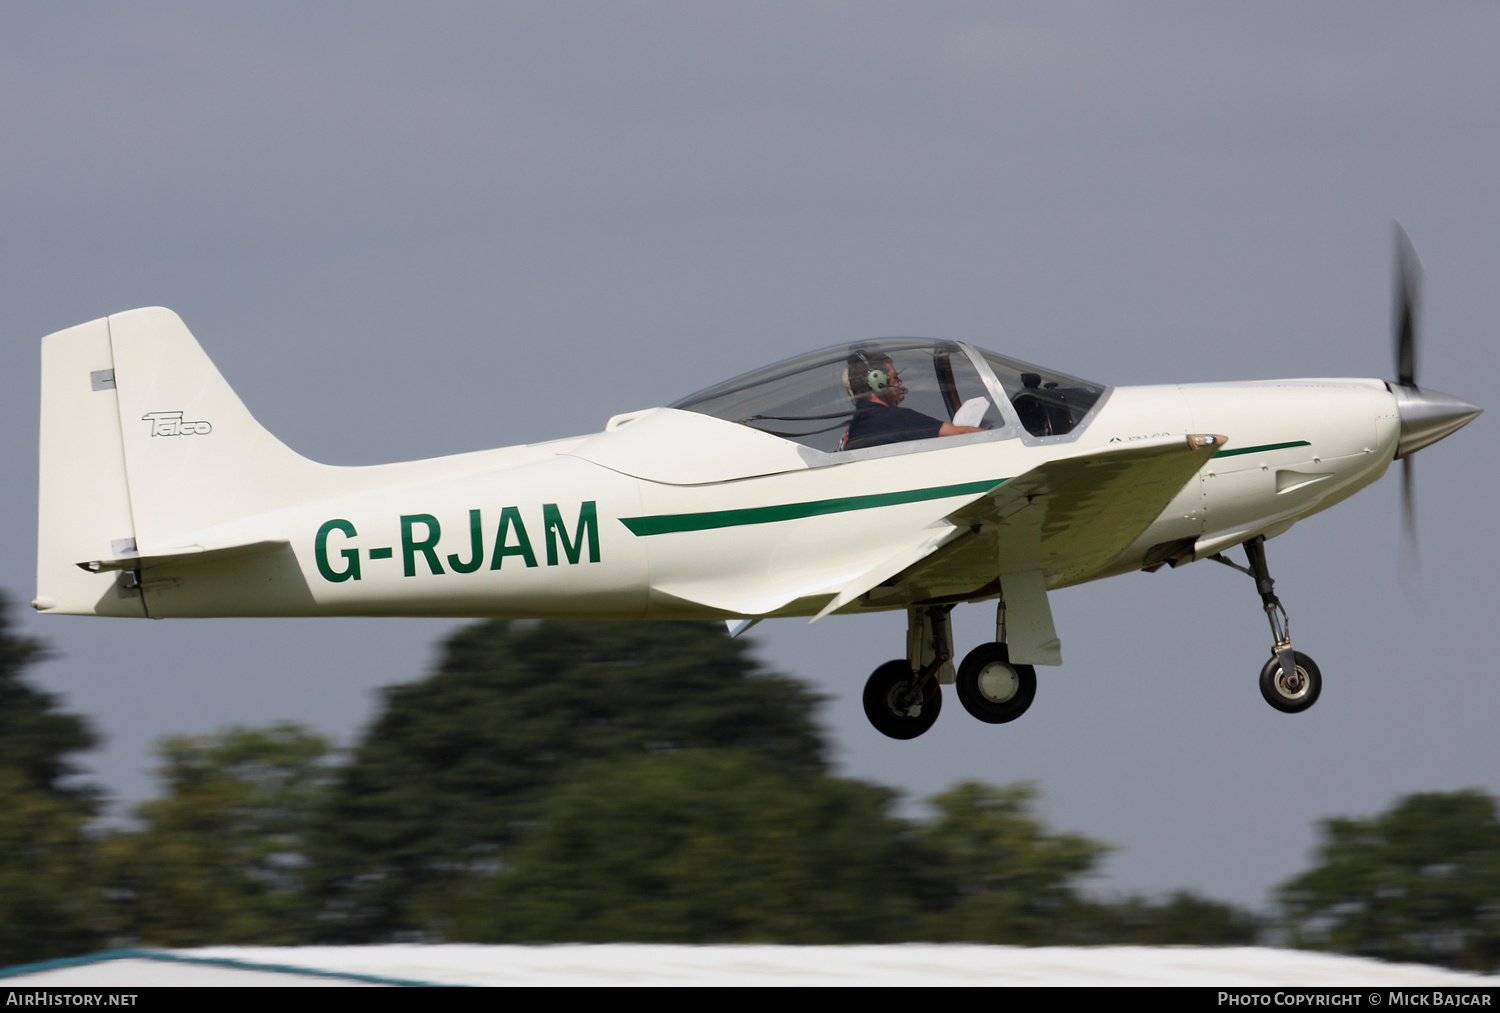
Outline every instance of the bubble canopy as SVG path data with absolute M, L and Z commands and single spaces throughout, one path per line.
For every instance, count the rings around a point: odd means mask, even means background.
M 822 452 L 838 453 L 860 402 L 876 399 L 866 379 L 872 369 L 884 374 L 888 361 L 905 392 L 898 405 L 941 423 L 954 421 L 964 403 L 971 403 L 959 423 L 1031 438 L 1073 434 L 1108 388 L 1104 386 L 1005 357 L 963 343 L 921 338 L 883 338 L 833 346 L 777 362 L 705 389 L 671 404 L 672 408 L 696 412 L 741 424 Z

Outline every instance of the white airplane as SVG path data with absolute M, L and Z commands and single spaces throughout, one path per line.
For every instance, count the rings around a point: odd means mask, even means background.
M 1268 572 L 1263 543 L 1378 479 L 1391 463 L 1456 431 L 1481 411 L 1467 402 L 1415 386 L 1413 321 L 1418 265 L 1398 232 L 1398 379 L 1311 379 L 1108 388 L 957 342 L 893 337 L 822 349 L 742 375 L 665 406 L 614 416 L 600 434 L 371 468 L 324 466 L 295 454 L 254 420 L 175 313 L 138 308 L 61 331 L 43 339 L 37 597 L 40 613 L 146 617 L 289 616 L 442 616 L 728 621 L 734 634 L 767 617 L 906 610 L 906 656 L 878 667 L 865 686 L 864 707 L 875 728 L 892 738 L 914 738 L 935 722 L 947 684 L 974 717 L 997 724 L 1018 718 L 1035 698 L 1035 666 L 1062 663 L 1047 592 L 1124 572 L 1215 559 L 1254 575 L 1274 639 L 1259 685 L 1268 703 L 1286 713 L 1311 707 L 1322 687 L 1318 666 L 1291 645 L 1288 622 Z M 996 640 L 972 649 L 955 670 L 949 612 L 958 602 L 997 601 Z M 1222 556 L 1243 544 L 1248 568 Z

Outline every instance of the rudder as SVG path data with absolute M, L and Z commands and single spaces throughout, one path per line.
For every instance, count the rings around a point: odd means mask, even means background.
M 128 616 L 144 616 L 141 595 L 127 586 L 127 577 L 117 573 L 90 573 L 75 565 L 81 561 L 121 557 L 135 551 L 135 531 L 126 476 L 113 358 L 107 319 L 102 318 L 43 338 L 39 475 L 37 593 L 32 606 L 42 612 Z

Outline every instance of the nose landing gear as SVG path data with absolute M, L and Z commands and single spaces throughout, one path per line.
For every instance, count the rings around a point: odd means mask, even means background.
M 1257 536 L 1243 544 L 1251 567 L 1241 567 L 1218 552 L 1209 558 L 1251 575 L 1255 580 L 1273 635 L 1273 654 L 1262 670 L 1259 683 L 1262 696 L 1273 708 L 1286 713 L 1298 713 L 1311 707 L 1320 695 L 1322 682 L 1320 670 L 1310 657 L 1292 648 L 1287 612 L 1274 591 L 1274 582 L 1269 573 L 1264 550 L 1264 536 Z
M 1259 682 L 1261 692 L 1267 703 L 1276 709 L 1288 713 L 1295 713 L 1307 709 L 1316 701 L 1321 691 L 1321 674 L 1316 664 L 1306 655 L 1299 651 L 1295 653 L 1294 675 L 1288 677 L 1279 654 L 1271 658 L 1262 669 Z

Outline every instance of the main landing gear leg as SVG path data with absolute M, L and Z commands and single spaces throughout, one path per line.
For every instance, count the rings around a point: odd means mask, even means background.
M 1209 558 L 1248 573 L 1254 578 L 1273 634 L 1273 655 L 1261 671 L 1260 688 L 1263 696 L 1274 709 L 1289 713 L 1301 712 L 1314 704 L 1321 692 L 1321 673 L 1310 657 L 1292 648 L 1287 612 L 1274 591 L 1274 581 L 1270 576 L 1266 560 L 1263 536 L 1257 536 L 1243 544 L 1251 567 L 1241 567 L 1219 554 Z
M 939 716 L 942 703 L 940 676 L 946 667 L 951 669 L 952 637 L 949 616 L 952 605 L 909 609 L 908 658 L 890 661 L 877 668 L 867 681 L 863 696 L 864 710 L 873 726 L 888 737 L 899 739 L 913 739 L 929 729 Z

